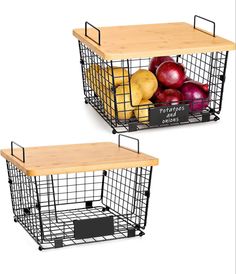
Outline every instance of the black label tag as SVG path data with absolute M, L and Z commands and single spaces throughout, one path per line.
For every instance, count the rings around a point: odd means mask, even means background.
M 79 239 L 95 237 L 110 235 L 114 235 L 114 223 L 113 216 L 109 216 L 107 217 L 101 217 L 89 219 L 79 220 L 75 220 L 73 221 L 74 227 L 74 235 L 75 239 Z
M 183 122 L 187 122 L 189 117 L 189 105 L 185 104 L 178 104 L 180 105 L 166 106 L 158 107 L 149 109 L 150 125 L 150 126 L 154 126 L 158 125 L 159 126 L 167 124 L 178 123 Z

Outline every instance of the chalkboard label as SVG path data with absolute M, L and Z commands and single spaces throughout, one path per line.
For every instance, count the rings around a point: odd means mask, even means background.
M 89 219 L 75 220 L 73 221 L 74 227 L 74 237 L 75 239 L 79 239 L 95 237 L 105 236 L 114 234 L 114 223 L 113 216 L 109 216 L 105 217 L 100 217 Z
M 155 125 L 161 126 L 161 125 L 177 123 L 183 122 L 187 122 L 189 117 L 189 105 L 185 104 L 178 104 L 180 105 L 166 106 L 158 107 L 149 109 L 150 125 L 151 126 L 157 126 Z

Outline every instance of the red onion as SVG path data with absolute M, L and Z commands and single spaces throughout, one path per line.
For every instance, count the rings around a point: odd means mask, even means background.
M 174 62 L 174 59 L 172 57 L 168 56 L 161 56 L 159 57 L 153 57 L 150 61 L 149 67 L 149 71 L 150 71 L 154 74 L 156 73 L 156 69 L 157 69 L 159 65 L 166 61 L 170 61 Z
M 158 101 L 158 97 L 160 93 L 164 92 L 164 89 L 161 87 L 159 85 L 156 91 L 153 95 L 151 99 L 150 100 L 154 103 L 156 103 Z
M 183 82 L 186 83 L 192 83 L 196 85 L 201 88 L 204 92 L 209 93 L 209 88 L 208 84 L 203 84 L 197 81 L 192 80 L 188 80 L 188 81 Z
M 200 112 L 208 106 L 208 96 L 200 86 L 191 81 L 188 81 L 183 84 L 181 88 L 181 91 L 183 95 L 183 100 L 189 101 L 188 102 L 190 111 L 194 112 L 194 111 L 198 112 L 199 111 Z
M 183 99 L 183 95 L 182 94 L 179 90 L 175 89 L 167 89 L 157 95 L 157 102 L 161 103 L 160 105 L 162 106 L 175 105 L 179 104 Z
M 157 68 L 156 73 L 157 80 L 165 86 L 169 88 L 173 88 L 175 89 L 181 87 L 184 82 L 186 76 L 185 75 L 185 70 L 183 65 L 175 62 L 165 61 L 167 62 L 164 62 Z

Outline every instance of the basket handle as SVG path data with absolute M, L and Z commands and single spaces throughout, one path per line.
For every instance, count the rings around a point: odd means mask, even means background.
M 85 24 L 85 36 L 87 37 L 94 42 L 100 46 L 101 46 L 101 31 L 93 25 L 90 23 L 86 21 Z M 98 35 L 98 41 L 94 40 L 93 38 L 88 35 L 88 25 L 95 29 L 96 31 L 97 29 Z
M 118 147 L 122 147 L 121 144 L 120 140 L 121 138 L 119 137 L 124 137 L 135 140 L 136 142 L 137 140 L 137 151 L 138 155 L 140 152 L 140 148 L 139 139 L 128 136 L 123 134 L 119 134 L 118 137 Z M 123 148 L 125 148 L 124 146 Z
M 198 18 L 211 23 L 213 24 L 213 31 L 212 36 L 215 37 L 215 31 L 216 27 L 215 26 L 215 22 L 200 16 L 196 15 L 194 17 L 194 27 L 193 25 L 194 29 L 200 30 L 198 31 L 203 31 L 204 33 L 204 30 L 202 30 L 196 27 L 196 19 Z
M 25 148 L 20 145 L 17 143 L 13 141 L 11 141 L 11 155 L 13 156 L 24 163 L 25 163 Z M 22 159 L 21 159 L 15 155 L 14 154 L 14 145 L 15 145 L 21 148 L 22 150 Z

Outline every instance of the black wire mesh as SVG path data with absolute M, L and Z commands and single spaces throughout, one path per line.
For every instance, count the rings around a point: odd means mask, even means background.
M 182 63 L 185 67 L 187 76 L 196 81 L 203 83 L 208 83 L 209 87 L 208 109 L 213 113 L 219 114 L 221 110 L 222 101 L 223 97 L 223 90 L 225 78 L 226 65 L 227 65 L 228 52 L 212 52 L 210 53 L 204 53 L 183 55 L 178 57 L 178 62 Z
M 121 169 L 116 170 L 112 170 L 108 171 L 107 180 L 104 186 L 102 202 L 107 205 L 111 209 L 120 215 L 136 227 L 144 228 L 146 224 L 146 213 L 150 187 L 151 173 L 152 168 L 148 167 L 141 168 Z
M 146 224 L 147 212 L 152 171 L 152 167 L 117 169 L 113 170 L 51 175 L 45 176 L 27 176 L 13 164 L 7 161 L 7 165 L 10 187 L 12 204 L 15 221 L 18 221 L 40 246 L 44 249 L 70 245 L 102 241 L 133 236 L 142 235 Z M 114 228 L 114 234 L 79 239 L 75 238 L 74 229 L 74 220 L 89 220 L 99 218 L 108 217 L 113 216 Z
M 196 111 L 191 110 L 188 116 L 188 120 L 183 122 L 172 122 L 161 125 L 154 125 L 150 123 L 150 109 L 164 106 L 163 103 L 154 104 L 149 101 L 141 105 L 137 104 L 138 100 L 135 100 L 137 94 L 130 80 L 132 74 L 141 69 L 148 69 L 151 58 L 140 58 L 120 60 L 105 60 L 95 53 L 83 43 L 79 41 L 79 46 L 80 52 L 85 102 L 90 104 L 103 118 L 113 129 L 113 133 L 138 130 L 156 127 L 161 127 L 210 121 L 219 119 L 218 115 L 221 110 L 223 91 L 225 79 L 225 73 L 227 62 L 228 52 L 217 52 L 177 55 L 172 57 L 178 62 L 183 64 L 186 69 L 186 75 L 193 80 L 209 86 L 209 95 L 207 99 L 200 99 L 193 101 L 179 101 L 179 105 L 184 104 L 191 105 L 193 110 L 195 105 L 199 104 L 205 107 L 201 110 Z
M 19 222 L 32 237 L 35 241 L 39 243 L 42 239 L 40 224 L 37 219 L 39 206 L 37 193 L 37 189 L 35 184 L 31 177 L 27 176 L 15 166 L 10 162 L 7 161 L 7 166 L 9 181 L 11 197 L 13 212 L 14 216 L 14 220 Z

